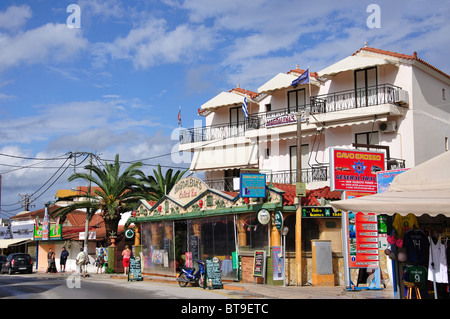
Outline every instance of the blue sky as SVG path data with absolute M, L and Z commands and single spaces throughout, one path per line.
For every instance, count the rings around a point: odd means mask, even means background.
M 50 187 L 59 174 L 58 168 L 64 164 L 64 160 L 40 161 L 76 151 L 95 152 L 103 159 L 113 159 L 118 152 L 121 160 L 130 161 L 171 153 L 177 142 L 171 135 L 177 125 L 177 113 L 181 106 L 183 127 L 193 127 L 200 106 L 220 92 L 237 86 L 254 91 L 273 76 L 299 66 L 317 71 L 357 51 L 367 40 L 371 47 L 409 54 L 416 51 L 421 58 L 449 74 L 450 25 L 447 21 L 450 14 L 449 1 L 315 1 L 257 0 L 253 1 L 175 0 L 156 1 L 124 0 L 47 0 L 19 1 L 1 0 L 0 5 L 0 148 L 0 172 L 2 176 L 2 209 L 5 215 L 15 214 L 19 209 L 19 194 L 34 194 L 36 209 L 42 208 L 44 202 L 53 200 L 57 189 L 76 187 L 79 183 L 68 184 L 67 178 L 74 169 L 69 169 Z M 381 28 L 368 28 L 368 4 L 376 4 L 380 7 Z M 67 6 L 77 4 L 80 8 L 80 28 L 69 28 Z M 159 164 L 186 168 L 186 163 L 174 163 L 169 155 L 145 161 L 148 165 Z M 151 173 L 152 166 L 145 166 L 146 172 Z

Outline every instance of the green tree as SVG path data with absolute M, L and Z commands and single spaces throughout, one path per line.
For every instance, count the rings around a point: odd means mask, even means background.
M 161 167 L 158 163 L 158 167 L 157 171 L 153 168 L 153 176 L 147 176 L 142 179 L 143 183 L 146 185 L 145 189 L 147 192 L 147 199 L 157 201 L 170 192 L 173 187 L 184 175 L 188 170 L 181 171 L 177 170 L 173 176 L 173 169 L 168 169 L 164 175 L 161 170 Z
M 64 216 L 76 209 L 87 208 L 89 213 L 88 216 L 89 220 L 96 211 L 100 210 L 100 215 L 104 218 L 107 236 L 117 234 L 119 222 L 122 214 L 133 209 L 137 202 L 141 198 L 145 198 L 145 194 L 143 190 L 143 179 L 146 175 L 139 169 L 143 166 L 141 162 L 134 163 L 129 166 L 121 173 L 121 166 L 119 160 L 119 155 L 117 154 L 113 164 L 105 162 L 104 168 L 94 165 L 86 165 L 85 169 L 91 173 L 75 173 L 69 177 L 68 181 L 73 181 L 78 179 L 82 179 L 98 187 L 93 189 L 90 194 L 83 194 L 71 197 L 83 198 L 83 200 L 72 204 L 59 210 L 59 215 Z

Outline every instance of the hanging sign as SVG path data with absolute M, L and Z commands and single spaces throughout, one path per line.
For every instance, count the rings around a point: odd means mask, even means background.
M 279 211 L 277 211 L 274 216 L 273 225 L 278 229 L 276 230 L 281 230 L 283 226 L 283 216 L 281 212 Z
M 261 209 L 258 213 L 257 217 L 259 222 L 263 225 L 265 225 L 269 223 L 270 219 L 270 212 L 265 209 Z

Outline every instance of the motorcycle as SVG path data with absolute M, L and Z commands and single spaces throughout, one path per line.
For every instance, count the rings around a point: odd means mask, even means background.
M 195 273 L 195 268 L 191 268 L 182 266 L 181 269 L 180 273 L 177 279 L 178 282 L 180 287 L 185 287 L 188 283 L 193 284 L 197 284 L 204 289 L 206 288 L 205 281 L 205 267 L 204 263 L 200 260 L 196 260 L 197 264 L 198 262 L 199 267 Z

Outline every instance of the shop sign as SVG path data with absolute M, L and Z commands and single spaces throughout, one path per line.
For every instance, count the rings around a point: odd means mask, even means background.
M 268 118 L 265 125 L 267 127 L 272 127 L 284 125 L 292 124 L 297 122 L 297 114 L 295 113 L 296 114 L 290 113 L 292 114 L 289 114 Z
M 266 195 L 266 175 L 259 173 L 240 173 L 240 196 L 243 198 L 264 198 Z
M 281 212 L 279 211 L 277 211 L 274 216 L 273 225 L 278 229 L 276 230 L 281 230 L 283 226 L 283 216 Z
M 193 200 L 198 197 L 206 191 L 209 187 L 203 181 L 197 178 L 193 177 L 189 177 L 182 179 L 175 184 L 170 192 L 168 196 L 173 199 L 182 204 L 185 205 L 189 203 Z
M 95 240 L 96 238 L 96 232 L 94 231 L 90 232 L 88 232 L 88 240 Z M 85 238 L 85 232 L 79 232 L 79 240 L 84 240 Z
M 303 207 L 302 208 L 302 217 L 305 218 L 325 217 L 325 218 L 329 217 L 330 218 L 341 218 L 342 216 L 342 211 L 338 210 L 336 213 L 332 207 L 310 206 L 305 206 Z
M 376 193 L 377 191 L 377 186 L 376 173 L 379 171 L 383 171 L 385 167 L 384 153 L 380 152 L 372 152 L 355 150 L 339 149 L 332 148 L 330 151 L 330 186 L 331 190 L 352 191 L 362 191 Z
M 270 212 L 265 209 L 261 209 L 258 213 L 257 217 L 259 222 L 263 225 L 265 225 L 269 223 L 270 219 Z
M 377 215 L 373 213 L 366 214 L 361 212 L 356 213 L 350 212 L 348 214 L 348 236 L 349 258 L 349 268 L 379 268 L 379 249 L 378 238 Z

